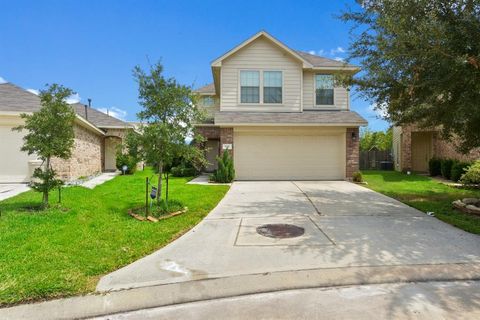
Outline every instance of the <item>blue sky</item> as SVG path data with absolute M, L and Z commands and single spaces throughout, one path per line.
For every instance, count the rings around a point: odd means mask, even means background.
M 349 5 L 355 7 L 354 1 L 309 1 L 305 0 L 289 1 L 278 0 L 274 1 L 209 1 L 97 0 L 17 1 L 0 0 L 0 78 L 28 89 L 41 89 L 47 83 L 60 83 L 75 90 L 84 104 L 90 97 L 95 108 L 108 108 L 110 112 L 128 120 L 135 120 L 140 107 L 137 101 L 137 85 L 132 77 L 132 68 L 136 65 L 146 66 L 148 57 L 152 62 L 161 59 L 167 76 L 172 76 L 182 83 L 198 87 L 212 81 L 210 63 L 214 59 L 260 30 L 265 30 L 292 48 L 316 53 L 331 58 L 344 58 L 349 44 L 348 27 L 334 17 Z M 368 120 L 373 130 L 384 130 L 388 125 L 385 121 L 378 119 L 369 102 L 363 100 L 354 93 L 351 106 Z

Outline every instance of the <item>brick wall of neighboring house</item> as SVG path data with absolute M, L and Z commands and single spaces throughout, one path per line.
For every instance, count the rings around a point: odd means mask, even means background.
M 359 171 L 359 128 L 347 128 L 346 131 L 346 178 L 351 179 L 354 172 Z M 355 138 L 352 137 L 352 134 L 354 134 Z
M 231 144 L 232 148 L 230 149 L 229 150 L 230 155 L 232 155 L 233 157 L 234 149 L 233 132 L 233 128 L 220 128 L 220 152 L 223 153 L 223 145 L 226 144 Z
M 410 125 L 406 126 L 403 126 L 401 132 L 401 170 L 411 170 L 412 166 L 412 157 L 411 153 L 412 137 L 413 132 L 433 132 L 432 144 L 434 157 L 455 159 L 463 161 L 470 161 L 480 159 L 480 149 L 476 149 L 465 155 L 459 152 L 455 148 L 455 141 L 447 141 L 441 138 L 440 133 L 435 129 L 424 129 L 414 125 Z
M 57 174 L 57 176 L 63 180 L 67 181 L 76 179 L 82 176 L 88 176 L 102 171 L 102 167 L 103 137 L 87 129 L 76 124 L 74 127 L 75 137 L 74 146 L 71 158 L 67 160 L 57 159 L 59 158 L 52 159 L 52 165 Z
M 196 132 L 201 135 L 206 139 L 220 139 L 220 129 L 219 127 L 211 126 L 202 126 L 200 127 L 196 127 Z

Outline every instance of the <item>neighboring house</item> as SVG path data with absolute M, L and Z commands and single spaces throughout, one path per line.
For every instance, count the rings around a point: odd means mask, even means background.
M 75 138 L 74 147 L 71 159 L 65 160 L 56 158 L 52 160 L 52 165 L 59 177 L 66 181 L 75 179 L 82 176 L 87 176 L 104 171 L 116 171 L 115 164 L 116 147 L 122 140 L 126 131 L 131 125 L 120 120 L 107 115 L 95 109 L 77 103 L 72 105 L 77 115 L 74 126 Z M 25 152 L 19 151 L 22 145 L 25 132 L 12 131 L 12 128 L 22 124 L 21 113 L 32 113 L 41 109 L 40 100 L 38 96 L 10 83 L 2 83 L 0 89 L 0 183 L 29 182 L 34 169 L 41 164 L 35 155 L 29 155 Z
M 434 157 L 444 159 L 454 159 L 464 161 L 471 161 L 476 159 L 480 159 L 480 149 L 475 150 L 465 155 L 456 151 L 454 143 L 442 139 L 439 130 L 431 129 L 424 129 L 420 128 L 415 125 L 408 125 L 406 126 L 397 126 L 393 128 L 393 146 L 394 166 L 396 171 L 404 171 L 427 172 L 429 160 Z
M 237 180 L 323 180 L 348 179 L 359 168 L 359 127 L 367 125 L 367 121 L 355 112 L 350 111 L 349 90 L 337 84 L 336 76 L 345 73 L 354 74 L 360 70 L 356 66 L 291 49 L 267 33 L 262 31 L 226 53 L 211 63 L 214 83 L 196 90 L 200 97 L 199 105 L 207 110 L 209 117 L 205 123 L 197 124 L 197 131 L 206 138 L 207 158 L 211 164 L 206 169 L 211 172 L 217 165 L 214 158 L 226 149 L 233 153 Z

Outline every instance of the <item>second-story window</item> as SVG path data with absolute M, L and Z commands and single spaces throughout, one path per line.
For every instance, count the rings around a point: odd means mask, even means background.
M 315 105 L 334 105 L 334 76 L 329 74 L 315 74 Z
M 241 71 L 240 74 L 241 98 L 241 103 L 260 103 L 260 76 L 259 71 Z
M 282 71 L 263 71 L 263 103 L 282 103 Z

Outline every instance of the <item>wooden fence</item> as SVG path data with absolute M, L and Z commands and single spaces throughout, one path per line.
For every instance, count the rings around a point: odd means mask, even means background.
M 372 169 L 383 170 L 393 170 L 393 157 L 391 151 L 369 150 L 371 151 L 360 151 L 360 170 L 368 170 Z

